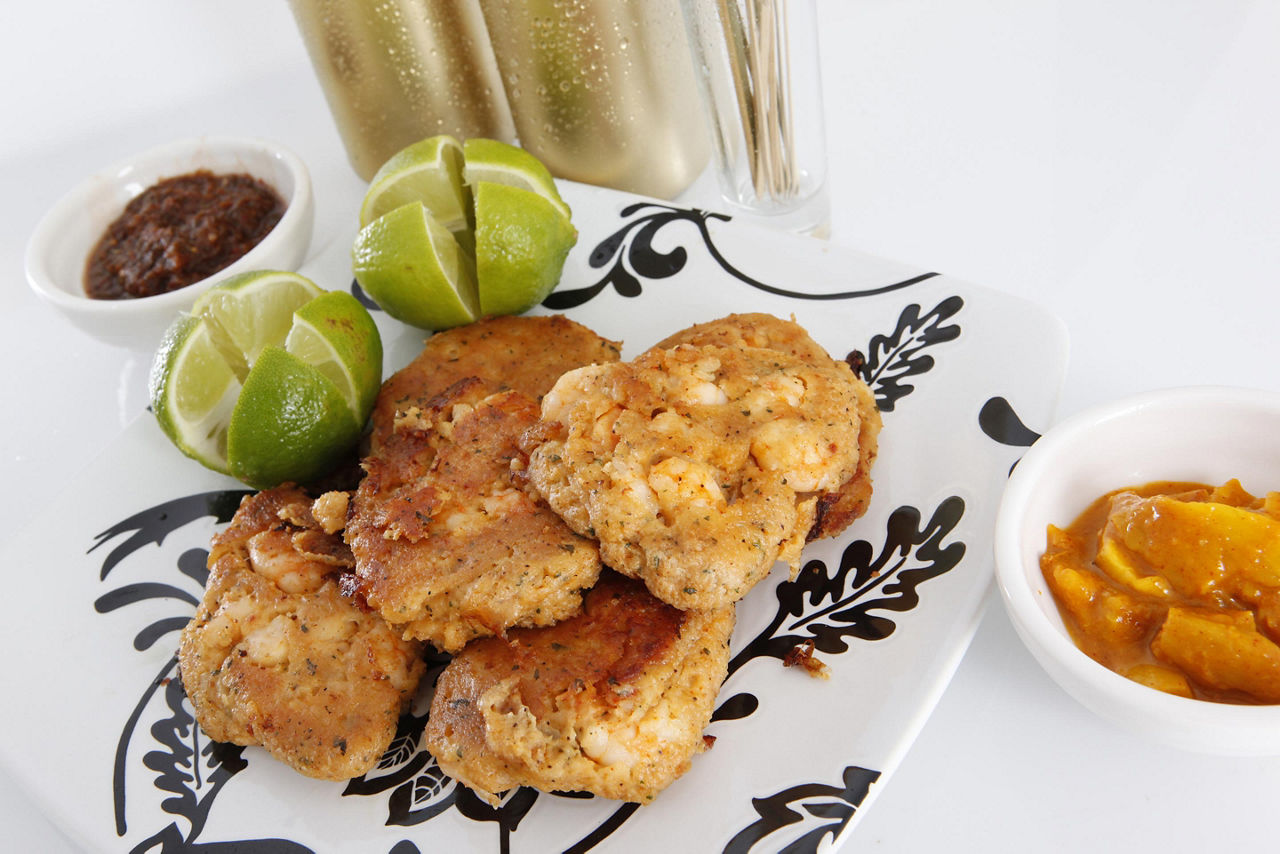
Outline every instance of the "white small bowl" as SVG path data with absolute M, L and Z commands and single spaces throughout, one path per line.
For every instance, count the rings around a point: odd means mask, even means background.
M 1085 706 L 1109 720 L 1162 743 L 1194 751 L 1227 755 L 1280 755 L 1280 705 L 1252 706 L 1217 703 L 1174 696 L 1140 685 L 1100 665 L 1077 648 L 1068 633 L 1039 567 L 1048 525 L 1068 526 L 1095 498 L 1115 489 L 1161 480 L 1192 481 L 1218 485 L 1234 477 L 1256 495 L 1280 489 L 1280 393 L 1224 387 L 1194 387 L 1153 392 L 1083 412 L 1052 428 L 1026 452 L 1009 479 L 994 528 L 996 577 L 1006 608 L 1019 635 L 1052 678 Z
M 200 294 L 229 275 L 255 269 L 295 270 L 304 259 L 311 239 L 314 209 L 309 173 L 301 159 L 276 144 L 254 139 L 202 137 L 165 144 L 103 170 L 70 191 L 52 207 L 35 229 L 28 243 L 24 268 L 31 288 L 82 330 L 110 344 L 146 352 L 153 350 L 178 313 L 188 310 Z M 200 169 L 221 173 L 248 173 L 275 188 L 287 205 L 279 223 L 254 248 L 217 274 L 178 290 L 141 298 L 114 300 L 90 299 L 83 288 L 86 259 L 110 223 L 116 219 L 129 201 L 160 180 Z

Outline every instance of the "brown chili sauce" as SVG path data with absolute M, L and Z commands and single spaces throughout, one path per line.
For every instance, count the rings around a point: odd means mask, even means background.
M 286 205 L 277 192 L 261 180 L 246 174 L 218 174 L 201 170 L 160 181 L 132 200 L 99 240 L 86 265 L 85 290 L 94 299 L 124 299 L 150 296 L 176 290 L 201 280 L 227 267 L 257 245 L 281 219 Z

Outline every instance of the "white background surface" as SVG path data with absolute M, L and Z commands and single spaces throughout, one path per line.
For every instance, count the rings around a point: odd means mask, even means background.
M 1149 388 L 1209 382 L 1279 389 L 1272 329 L 1280 315 L 1280 101 L 1280 4 L 1263 0 L 958 0 L 818 0 L 827 104 L 834 242 L 1022 295 L 1050 307 L 1069 326 L 1073 350 L 1058 415 Z M 315 251 L 347 232 L 349 212 L 325 207 L 325 193 L 356 187 L 285 3 L 259 0 L 75 0 L 58 4 L 6 3 L 0 13 L 0 225 L 3 436 L 1 509 L 8 529 L 48 505 L 145 405 L 146 357 L 109 349 L 75 332 L 28 291 L 21 273 L 25 240 L 44 209 L 84 175 L 153 144 L 204 132 L 277 138 L 311 165 L 319 206 Z M 1280 785 L 1280 759 L 1224 759 L 1183 753 L 1148 743 L 1091 716 L 1048 679 L 1020 644 L 995 597 L 955 679 L 898 772 L 870 808 L 845 850 L 889 852 L 1092 851 L 1265 849 L 1274 842 L 1271 815 Z M 0 825 L 6 851 L 74 850 L 37 812 L 14 777 L 0 772 Z M 8 654 L 39 654 L 4 635 Z

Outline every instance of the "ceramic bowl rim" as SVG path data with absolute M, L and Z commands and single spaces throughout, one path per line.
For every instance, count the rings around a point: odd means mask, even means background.
M 197 136 L 166 143 L 117 161 L 87 177 L 59 198 L 42 217 L 28 241 L 24 267 L 29 285 L 41 297 L 65 314 L 78 316 L 84 325 L 102 324 L 105 338 L 113 337 L 104 328 L 115 321 L 147 314 L 174 316 L 213 283 L 241 271 L 281 266 L 271 259 L 297 256 L 297 264 L 310 241 L 314 206 L 309 171 L 299 156 L 280 144 L 260 138 L 235 136 Z M 54 273 L 52 266 L 55 253 L 73 251 L 81 271 L 92 245 L 69 247 L 62 233 L 69 223 L 82 216 L 89 200 L 120 191 L 131 183 L 137 185 L 126 190 L 131 198 L 162 177 L 201 167 L 190 165 L 193 160 L 244 156 L 278 164 L 291 186 L 274 185 L 287 206 L 280 220 L 256 246 L 223 270 L 181 289 L 142 298 L 117 300 L 92 299 L 84 292 L 82 283 Z M 299 240 L 305 245 L 297 251 Z M 165 169 L 171 162 L 175 169 Z M 153 172 L 157 177 L 144 177 Z
M 1035 513 L 1034 494 L 1057 477 L 1060 484 L 1064 459 L 1098 441 L 1122 422 L 1137 418 L 1158 419 L 1216 406 L 1255 413 L 1280 425 L 1280 393 L 1229 386 L 1191 386 L 1153 391 L 1087 409 L 1056 424 L 1028 450 L 1012 472 L 998 510 L 994 537 L 997 586 L 1016 630 L 1036 658 L 1066 690 L 1095 711 L 1122 724 L 1141 726 L 1144 718 L 1165 731 L 1155 737 L 1180 746 L 1212 752 L 1243 753 L 1252 752 L 1221 730 L 1232 728 L 1259 734 L 1270 728 L 1277 733 L 1257 752 L 1280 753 L 1280 705 L 1234 705 L 1179 697 L 1148 688 L 1111 671 L 1082 652 L 1068 636 L 1060 621 L 1048 617 L 1030 578 L 1039 576 L 1038 555 L 1043 552 L 1043 540 L 1035 550 L 1036 559 L 1029 562 L 1024 540 L 1028 515 Z M 1071 518 L 1052 521 L 1065 526 Z M 1082 511 L 1090 499 L 1085 499 L 1076 512 Z M 1115 483 L 1115 489 L 1131 484 Z

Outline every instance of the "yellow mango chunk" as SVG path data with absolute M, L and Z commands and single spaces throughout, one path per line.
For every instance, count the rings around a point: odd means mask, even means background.
M 1239 480 L 1232 478 L 1220 486 L 1216 487 L 1203 498 L 1198 500 L 1205 500 L 1240 507 L 1257 508 L 1258 501 L 1252 494 L 1245 490 Z M 1185 500 L 1187 496 L 1180 496 Z
M 1049 533 L 1050 546 L 1041 561 L 1042 571 L 1048 585 L 1068 620 L 1078 643 L 1085 647 L 1085 651 L 1096 658 L 1108 649 L 1114 649 L 1142 641 L 1159 623 L 1165 609 L 1160 605 L 1143 601 L 1110 584 L 1100 575 L 1077 567 L 1069 534 L 1051 527 Z
M 1275 519 L 1280 520 L 1280 492 L 1268 492 L 1263 502 L 1262 512 Z
M 1095 560 L 1099 567 L 1105 571 L 1113 580 L 1137 592 L 1157 598 L 1168 599 L 1174 595 L 1168 581 L 1159 575 L 1142 575 L 1138 562 L 1130 552 L 1109 531 L 1102 536 Z
M 1128 678 L 1139 683 L 1163 692 L 1189 698 L 1193 697 L 1192 689 L 1186 677 L 1176 670 L 1158 665 L 1144 664 L 1129 669 L 1124 675 Z
M 1270 589 L 1262 593 L 1257 604 L 1256 617 L 1259 630 L 1273 642 L 1280 643 L 1280 590 Z
M 1185 501 L 1161 494 L 1147 499 L 1128 493 L 1115 498 L 1105 537 L 1112 537 L 1151 570 L 1147 574 L 1161 574 L 1179 594 L 1190 598 L 1218 602 L 1231 598 L 1252 603 L 1257 601 L 1263 588 L 1280 588 L 1280 521 L 1266 514 L 1217 502 Z
M 1239 691 L 1265 703 L 1280 703 L 1280 646 L 1256 631 L 1253 614 L 1248 611 L 1218 612 L 1172 607 L 1150 647 L 1158 659 L 1181 670 L 1197 682 L 1223 691 Z

